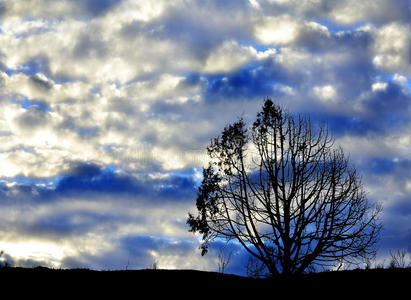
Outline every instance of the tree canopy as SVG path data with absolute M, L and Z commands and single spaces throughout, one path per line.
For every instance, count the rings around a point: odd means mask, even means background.
M 304 272 L 309 266 L 329 264 L 336 261 L 349 262 L 355 259 L 368 257 L 375 253 L 375 246 L 381 226 L 378 220 L 379 206 L 371 204 L 367 199 L 359 174 L 346 157 L 341 147 L 335 147 L 333 138 L 326 125 L 314 126 L 308 115 L 294 116 L 267 98 L 254 123 L 249 128 L 243 118 L 225 127 L 221 135 L 213 139 L 207 149 L 210 161 L 207 167 L 203 169 L 203 179 L 198 191 L 196 206 L 198 210 L 196 216 L 190 213 L 187 222 L 192 232 L 202 234 L 203 242 L 201 247 L 203 255 L 207 253 L 209 242 L 217 238 L 238 241 L 250 255 L 261 262 L 272 275 L 281 274 L 296 274 Z

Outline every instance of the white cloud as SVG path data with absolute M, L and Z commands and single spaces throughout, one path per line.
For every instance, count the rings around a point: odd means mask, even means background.
M 411 14 L 411 5 L 406 1 L 380 0 L 364 0 L 360 1 L 354 0 L 341 0 L 337 1 L 321 0 L 260 0 L 260 6 L 274 14 L 277 10 L 284 11 L 303 18 L 312 19 L 329 20 L 338 24 L 349 25 L 357 25 L 362 22 L 367 21 L 375 23 L 389 23 L 396 20 L 400 20 L 409 22 Z
M 5 253 L 13 253 L 13 260 L 25 260 L 29 259 L 37 261 L 46 261 L 50 267 L 57 268 L 61 266 L 61 260 L 68 255 L 72 255 L 71 251 L 64 245 L 59 245 L 49 242 L 36 241 L 36 240 L 31 241 L 27 241 L 5 242 L 0 242 L 0 249 L 4 249 Z
M 354 135 L 345 135 L 338 138 L 335 144 L 343 145 L 345 152 L 350 154 L 354 161 L 364 161 L 369 157 L 386 157 L 388 158 L 399 157 L 403 159 L 408 159 L 411 154 L 410 150 L 411 144 L 411 139 L 409 136 L 409 130 L 405 128 L 402 130 L 392 132 L 384 136 L 377 135 L 373 133 L 370 133 L 366 135 L 352 136 Z
M 130 98 L 137 98 L 139 99 L 138 103 L 134 103 L 136 106 L 149 105 L 160 99 L 175 103 L 181 102 L 185 102 L 183 96 L 189 97 L 193 97 L 199 92 L 199 85 L 194 85 L 191 87 L 184 87 L 178 86 L 184 81 L 185 77 L 165 73 L 157 77 L 157 78 L 145 81 L 139 81 L 130 84 L 123 88 L 117 90 L 118 94 L 111 96 L 120 97 L 126 97 L 130 103 Z
M 230 11 L 230 16 L 237 20 L 242 20 L 240 28 L 219 10 L 216 4 L 210 4 L 213 22 L 209 20 L 210 16 L 193 3 L 185 5 L 174 3 L 171 10 L 165 3 L 151 4 L 125 1 L 107 14 L 86 20 L 75 20 L 69 16 L 61 21 L 16 21 L 14 29 L 5 27 L 0 37 L 1 42 L 5 45 L 4 56 L 8 67 L 17 71 L 10 75 L 2 73 L 2 80 L 5 94 L 44 102 L 52 111 L 43 115 L 51 117 L 51 121 L 41 129 L 24 129 L 18 126 L 18 119 L 9 119 L 11 125 L 10 134 L 17 137 L 8 142 L 9 149 L 18 146 L 30 146 L 43 155 L 54 156 L 55 160 L 49 159 L 47 174 L 58 173 L 60 168 L 50 162 L 73 160 L 80 158 L 126 166 L 136 156 L 131 153 L 147 140 L 159 149 L 169 148 L 172 153 L 161 156 L 162 166 L 184 168 L 188 160 L 169 158 L 191 143 L 200 148 L 198 134 L 204 142 L 206 134 L 215 134 L 221 124 L 211 124 L 184 119 L 196 109 L 194 104 L 190 106 L 190 111 L 175 111 L 160 115 L 154 110 L 173 108 L 173 105 L 195 102 L 204 110 L 209 104 L 203 103 L 202 94 L 208 86 L 203 77 L 189 83 L 188 72 L 231 73 L 251 61 L 259 61 L 262 65 L 271 61 L 282 68 L 285 75 L 301 81 L 297 86 L 287 82 L 272 82 L 273 89 L 292 98 L 300 106 L 305 95 L 310 94 L 330 104 L 341 96 L 336 92 L 344 89 L 344 84 L 332 70 L 351 63 L 356 54 L 341 50 L 333 44 L 337 40 L 323 25 L 290 15 L 261 16 L 258 8 L 248 12 L 238 3 Z M 168 28 L 162 22 L 175 26 L 176 11 L 184 12 L 192 8 L 190 23 L 200 33 L 217 38 L 203 49 L 194 45 L 203 41 L 202 36 L 188 37 L 178 30 L 162 32 Z M 287 45 L 278 50 L 272 49 L 258 51 L 256 46 L 247 44 L 238 31 L 267 45 Z M 329 47 L 317 46 L 321 53 L 314 56 L 310 51 L 311 41 L 318 40 L 335 46 Z M 36 61 L 39 72 L 31 76 L 20 72 L 30 73 L 27 64 L 31 61 Z M 303 2 L 308 7 L 317 7 L 319 1 Z M 117 151 L 115 155 L 104 148 L 111 147 Z M 76 153 L 76 149 L 84 149 L 84 153 Z M 25 111 L 17 105 L 12 109 Z M 222 31 L 215 31 L 219 25 Z M 284 1 L 276 4 L 287 5 Z M 142 165 L 136 163 L 134 169 Z M 36 168 L 38 173 L 44 168 Z M 198 113 L 200 119 L 205 115 Z
M 387 89 L 388 85 L 388 83 L 384 82 L 377 82 L 371 85 L 373 86 L 371 87 L 373 92 L 383 91 Z
M 249 1 L 252 6 L 253 7 L 257 9 L 260 9 L 260 6 L 257 0 L 249 0 Z
M 139 75 L 162 71 L 164 67 L 173 68 L 181 61 L 181 67 L 186 67 L 193 62 L 184 58 L 184 53 L 180 53 L 178 44 L 170 40 L 154 38 L 141 33 L 132 37 L 121 34 L 122 26 L 111 27 L 106 24 L 104 19 L 98 19 L 87 22 L 76 20 L 68 20 L 64 22 L 44 23 L 48 30 L 33 34 L 29 34 L 16 38 L 14 33 L 11 29 L 0 36 L 0 42 L 5 45 L 4 52 L 6 64 L 9 69 L 19 69 L 29 62 L 42 63 L 44 68 L 48 69 L 53 77 L 57 78 L 62 77 L 85 80 L 95 83 L 102 83 L 112 81 L 118 81 L 122 83 L 132 80 Z M 120 15 L 116 15 L 117 21 L 124 26 L 130 23 L 120 19 Z M 172 64 L 167 58 L 170 54 L 174 55 Z
M 257 51 L 253 47 L 249 46 L 241 46 L 235 41 L 226 41 L 218 48 L 210 54 L 206 61 L 204 71 L 208 73 L 226 73 L 231 72 L 235 70 L 243 65 L 252 59 L 256 57 Z
M 296 94 L 294 88 L 290 86 L 279 84 L 274 84 L 274 89 L 283 93 L 291 96 Z
M 333 8 L 330 14 L 331 16 L 336 22 L 346 24 L 352 24 L 358 22 L 362 20 L 367 19 L 367 16 L 375 14 L 375 12 L 379 10 L 382 2 L 385 2 L 380 0 L 374 1 L 376 0 L 371 1 L 365 0 L 361 1 L 350 0 L 346 1 L 341 1 L 336 5 Z
M 106 19 L 104 21 L 109 23 L 107 24 L 113 24 L 121 20 L 126 22 L 135 21 L 142 21 L 147 22 L 160 16 L 168 7 L 176 5 L 181 1 L 163 1 L 165 0 L 157 1 L 148 1 L 140 0 L 138 1 L 125 1 L 120 5 L 116 11 L 108 16 L 108 18 L 111 22 Z
M 0 177 L 52 178 L 68 171 L 74 161 L 87 161 L 102 165 L 114 165 L 124 173 L 149 175 L 155 172 L 185 170 L 189 167 L 199 167 L 204 161 L 204 151 L 209 139 L 218 135 L 227 124 L 241 115 L 252 121 L 265 96 L 272 97 L 294 112 L 320 112 L 326 118 L 338 117 L 366 122 L 370 127 L 379 126 L 372 118 L 374 97 L 395 83 L 401 87 L 403 96 L 409 95 L 410 53 L 410 28 L 406 10 L 402 11 L 387 0 L 363 1 L 283 0 L 257 1 L 121 1 L 107 11 L 93 12 L 86 4 L 93 5 L 94 1 L 67 1 L 27 0 L 23 5 L 21 1 L 4 1 L 6 9 L 1 18 L 0 49 Z M 40 204 L 6 208 L 6 213 L 0 215 L 0 234 L 7 235 L 7 247 L 16 254 L 31 242 L 18 244 L 32 223 L 62 214 L 77 225 L 88 224 L 94 212 L 99 216 L 117 216 L 117 221 L 100 222 L 98 226 L 80 232 L 76 237 L 66 236 L 60 239 L 62 247 L 56 250 L 57 242 L 43 236 L 33 238 L 40 257 L 59 262 L 64 255 L 85 263 L 93 260 L 88 254 L 110 254 L 118 250 L 122 256 L 130 254 L 120 247 L 121 238 L 137 235 L 165 235 L 171 239 L 180 237 L 195 240 L 183 225 L 189 205 L 139 206 L 142 199 L 103 199 L 95 200 L 79 198 L 62 200 L 59 204 Z M 398 128 L 385 136 L 378 132 L 353 135 L 350 128 L 342 128 L 338 141 L 356 162 L 375 156 L 410 158 L 409 119 L 400 116 Z M 184 262 L 185 256 L 172 255 L 158 248 L 147 257 L 159 259 L 160 267 L 200 266 L 199 258 L 190 252 L 191 265 Z M 22 226 L 8 235 L 3 224 Z M 6 184 L 13 192 L 17 185 Z M 347 25 L 337 33 L 340 24 Z M 378 195 L 378 189 L 373 189 L 373 195 Z M 102 264 L 94 260 L 93 267 Z M 51 253 L 43 250 L 49 245 Z
M 407 83 L 407 79 L 406 77 L 396 73 L 393 77 L 393 81 L 394 81 L 401 85 L 405 87 Z
M 281 45 L 286 44 L 293 42 L 297 39 L 299 31 L 299 24 L 295 20 L 290 17 L 284 16 L 286 17 L 272 17 L 266 18 L 262 24 L 256 26 L 256 36 L 262 43 L 267 44 Z
M 177 1 L 170 2 L 161 0 L 153 2 L 149 2 L 142 0 L 129 1 L 128 0 L 110 3 L 111 2 L 101 3 L 93 3 L 93 1 L 82 1 L 62 0 L 58 1 L 50 0 L 25 0 L 25 2 L 9 0 L 3 0 L 2 3 L 5 9 L 6 13 L 3 17 L 2 21 L 3 25 L 12 27 L 21 17 L 25 17 L 51 20 L 83 18 L 99 18 L 110 17 L 114 14 L 120 14 L 122 19 L 126 21 L 135 20 L 147 22 L 161 15 L 167 7 L 177 4 Z
M 364 20 L 379 22 L 389 22 L 393 20 L 405 19 L 410 16 L 411 10 L 411 6 L 405 2 L 398 2 L 390 0 L 365 0 L 361 1 L 351 0 L 347 0 L 343 1 L 337 1 L 331 12 L 331 17 L 337 22 L 345 24 L 353 24 L 361 22 Z
M 286 45 L 302 43 L 311 40 L 327 38 L 330 36 L 327 27 L 315 22 L 298 19 L 288 15 L 281 15 L 277 16 L 265 16 L 260 18 L 262 19 L 257 21 L 254 30 L 254 35 L 258 41 L 266 45 Z
M 411 50 L 411 29 L 410 25 L 405 25 L 397 23 L 392 23 L 377 30 L 375 34 L 376 38 L 375 43 L 375 55 L 373 61 L 377 67 L 379 67 L 387 72 L 402 73 L 411 74 L 411 60 L 409 54 Z
M 324 86 L 317 86 L 313 88 L 313 91 L 314 95 L 322 101 L 329 102 L 334 102 L 334 104 L 337 100 L 337 93 L 334 87 L 330 85 L 326 85 Z
M 216 267 L 212 262 L 214 257 L 210 256 L 201 259 L 198 249 L 198 240 L 179 223 L 185 223 L 187 211 L 193 210 L 193 204 L 177 202 L 156 204 L 153 199 L 131 198 L 124 196 L 113 198 L 102 196 L 95 198 L 89 196 L 82 198 L 73 198 L 67 197 L 47 202 L 31 204 L 27 196 L 23 205 L 2 205 L 0 233 L 2 237 L 0 247 L 5 253 L 10 255 L 17 264 L 21 263 L 28 258 L 42 262 L 51 267 L 74 267 L 65 265 L 69 258 L 83 264 L 76 267 L 109 268 L 122 269 L 129 258 L 134 268 L 146 268 L 153 256 L 138 258 L 139 250 L 130 247 L 144 247 L 140 255 L 145 256 L 145 251 L 154 251 L 156 260 L 162 268 L 195 268 L 200 263 L 207 266 L 207 270 L 212 270 Z M 159 244 L 153 249 L 143 244 L 134 244 L 124 245 L 124 240 L 130 237 L 141 237 L 154 239 L 158 237 Z M 102 266 L 97 263 L 84 258 L 89 256 L 100 257 L 104 259 L 106 264 Z M 60 220 L 62 227 L 54 227 L 52 223 Z M 173 247 L 178 247 L 174 253 Z M 185 256 L 180 252 L 185 250 Z M 121 265 L 116 261 L 121 259 Z M 189 261 L 183 262 L 189 257 Z

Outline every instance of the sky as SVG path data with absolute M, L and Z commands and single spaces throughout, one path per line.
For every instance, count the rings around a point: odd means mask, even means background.
M 369 201 L 383 205 L 381 220 L 384 226 L 379 244 L 378 257 L 383 262 L 390 250 L 404 249 L 411 253 L 411 4 L 408 0 L 154 0 L 0 0 L 0 248 L 11 265 L 28 267 L 40 265 L 56 268 L 131 269 L 149 268 L 154 262 L 160 268 L 218 271 L 218 253 L 225 243 L 215 242 L 206 256 L 202 257 L 199 249 L 201 237 L 188 232 L 186 221 L 188 212 L 195 212 L 196 192 L 206 160 L 205 147 L 225 126 L 241 117 L 252 123 L 267 96 L 293 113 L 310 113 L 313 122 L 327 122 L 336 140 L 360 173 Z M 230 244 L 225 248 L 234 254 L 225 272 L 244 274 L 247 255 L 237 244 Z

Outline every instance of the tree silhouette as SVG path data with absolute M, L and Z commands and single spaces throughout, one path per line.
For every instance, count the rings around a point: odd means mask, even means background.
M 187 221 L 191 232 L 203 234 L 202 255 L 207 253 L 208 243 L 217 238 L 237 241 L 254 257 L 263 263 L 271 275 L 284 274 L 298 274 L 316 265 L 327 265 L 336 261 L 350 262 L 356 259 L 365 258 L 375 253 L 375 246 L 381 226 L 377 218 L 381 207 L 371 205 L 367 199 L 358 174 L 344 155 L 342 149 L 333 146 L 334 142 L 326 125 L 314 127 L 308 115 L 294 117 L 269 99 L 265 99 L 262 111 L 257 114 L 256 120 L 250 128 L 246 128 L 245 121 L 241 119 L 225 128 L 220 136 L 212 140 L 207 149 L 210 160 L 209 166 L 203 169 L 203 179 L 199 189 L 196 203 L 198 215 L 189 214 Z
M 218 256 L 218 272 L 224 274 L 227 267 L 230 263 L 233 252 L 233 250 L 229 251 L 228 250 L 227 248 L 228 244 L 225 244 L 224 246 L 220 248 Z

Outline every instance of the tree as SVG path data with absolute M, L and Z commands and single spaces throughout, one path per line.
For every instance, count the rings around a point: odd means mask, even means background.
M 407 250 L 403 249 L 404 250 L 398 250 L 395 252 L 389 251 L 391 259 L 389 265 L 390 268 L 407 268 L 411 267 L 411 262 L 407 262 L 407 257 L 406 257 L 408 253 Z
M 293 116 L 267 98 L 252 127 L 248 129 L 243 119 L 225 127 L 221 135 L 211 141 L 207 149 L 210 160 L 209 165 L 203 169 L 203 179 L 198 191 L 196 204 L 198 212 L 196 216 L 190 213 L 187 220 L 191 232 L 202 234 L 202 255 L 207 253 L 209 242 L 217 238 L 237 241 L 254 257 L 263 263 L 271 275 L 284 274 L 299 274 L 316 265 L 328 265 L 336 261 L 344 261 L 348 262 L 373 255 L 381 225 L 377 218 L 381 207 L 371 204 L 367 199 L 359 175 L 346 158 L 341 148 L 334 147 L 334 141 L 327 126 L 313 126 L 309 116 Z
M 233 250 L 227 252 L 227 248 L 228 244 L 225 244 L 224 246 L 220 248 L 218 256 L 218 272 L 224 274 L 226 269 L 226 268 L 230 263 L 233 252 Z

